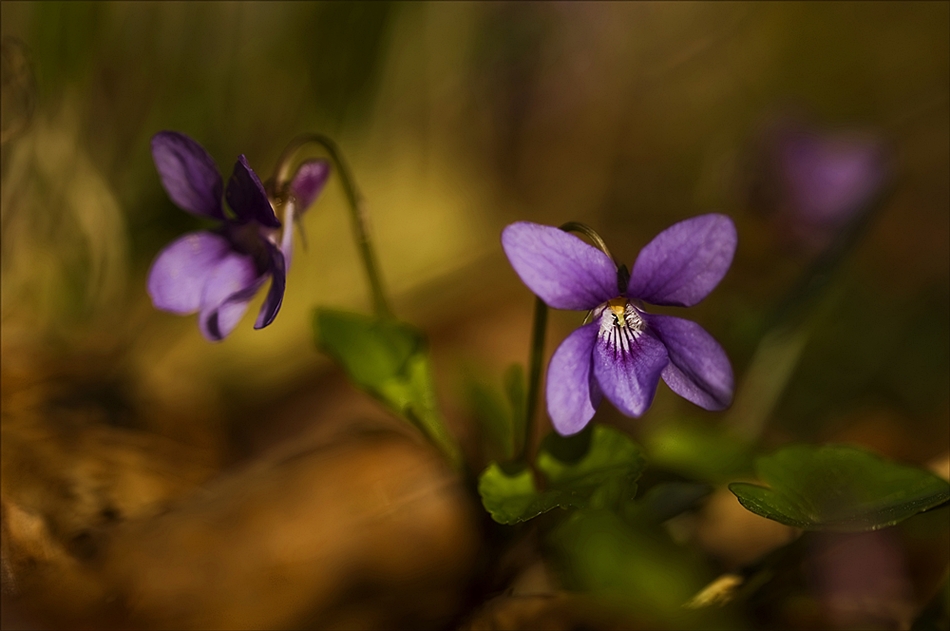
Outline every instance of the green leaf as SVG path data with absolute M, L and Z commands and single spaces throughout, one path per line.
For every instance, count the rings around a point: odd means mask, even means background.
M 751 446 L 725 429 L 704 423 L 681 420 L 662 424 L 648 435 L 645 441 L 652 465 L 698 480 L 715 483 L 722 482 L 752 473 L 753 458 Z
M 515 450 L 513 437 L 511 413 L 499 393 L 491 386 L 470 378 L 466 384 L 466 396 L 474 417 L 479 423 L 486 452 L 488 459 L 505 462 L 514 459 Z
M 536 467 L 542 472 L 552 488 L 564 490 L 571 494 L 571 507 L 618 508 L 625 501 L 632 500 L 636 493 L 636 483 L 645 467 L 645 461 L 640 447 L 623 433 L 605 426 L 593 424 L 578 434 L 570 437 L 564 437 L 552 432 L 542 441 Z
M 723 611 L 698 613 L 683 606 L 713 575 L 695 549 L 676 545 L 662 528 L 650 521 L 625 521 L 611 511 L 586 509 L 577 511 L 552 530 L 550 541 L 568 588 L 584 591 L 605 604 L 632 616 L 638 628 L 674 629 L 737 628 L 734 622 L 726 619 Z
M 461 455 L 457 444 L 447 429 L 437 407 L 431 368 L 425 339 L 422 333 L 409 325 L 395 320 L 333 310 L 318 309 L 314 316 L 315 337 L 318 347 L 336 360 L 358 386 L 370 393 L 397 414 L 416 425 L 431 441 L 444 451 L 454 465 L 461 465 Z
M 513 524 L 530 519 L 559 506 L 563 508 L 570 506 L 570 495 L 554 490 L 539 492 L 535 484 L 531 470 L 524 465 L 512 465 L 504 466 L 492 462 L 483 472 L 479 479 L 478 490 L 484 506 L 495 521 L 505 524 Z
M 895 524 L 909 517 L 950 500 L 950 483 L 924 470 L 891 462 L 863 450 L 843 445 L 815 446 L 798 445 L 786 447 L 772 455 L 756 459 L 757 476 L 771 488 L 745 483 L 733 483 L 728 486 L 745 508 L 760 515 L 788 525 L 809 530 L 857 531 L 874 530 Z
M 554 508 L 576 508 L 593 507 L 616 508 L 636 494 L 636 483 L 645 465 L 640 448 L 622 433 L 599 425 L 593 426 L 578 435 L 566 438 L 551 434 L 543 441 L 537 461 L 537 471 L 543 476 L 546 488 L 538 489 L 531 471 L 526 466 L 505 468 L 493 462 L 482 474 L 479 480 L 479 492 L 485 507 L 497 522 L 509 524 L 525 521 Z
M 507 462 L 513 460 L 520 451 L 524 442 L 525 432 L 526 398 L 524 373 L 521 365 L 513 364 L 505 372 L 503 380 L 504 395 L 493 387 L 471 376 L 466 381 L 466 394 L 470 408 L 481 426 L 488 457 L 493 460 Z

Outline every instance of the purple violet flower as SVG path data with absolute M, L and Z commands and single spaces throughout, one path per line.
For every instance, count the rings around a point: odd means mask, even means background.
M 502 246 L 515 271 L 532 292 L 554 309 L 589 310 L 589 320 L 565 339 L 552 356 L 547 375 L 547 405 L 555 430 L 566 436 L 582 430 L 594 415 L 603 395 L 626 416 L 639 417 L 650 407 L 661 376 L 674 392 L 705 409 L 722 410 L 730 404 L 734 387 L 731 365 L 723 349 L 702 327 L 688 320 L 644 312 L 641 301 L 658 305 L 695 306 L 718 284 L 731 264 L 738 238 L 732 220 L 721 214 L 707 214 L 679 222 L 660 233 L 640 252 L 625 288 L 620 286 L 621 273 L 608 255 L 558 228 L 526 222 L 511 223 L 502 233 Z
M 794 122 L 777 123 L 766 132 L 756 161 L 757 179 L 754 183 L 753 204 L 774 213 L 784 235 L 811 249 L 821 249 L 846 225 L 867 209 L 870 201 L 882 188 L 890 175 L 890 157 L 886 145 L 881 138 L 871 133 L 849 130 L 834 132 L 822 132 Z
M 231 332 L 244 314 L 252 298 L 270 277 L 271 285 L 255 324 L 256 330 L 269 325 L 275 318 L 282 303 L 292 244 L 292 222 L 295 205 L 292 200 L 286 204 L 284 228 L 280 246 L 275 236 L 281 227 L 259 177 L 249 166 L 244 155 L 239 156 L 224 194 L 234 217 L 227 214 L 222 203 L 222 180 L 214 160 L 196 141 L 179 132 L 163 131 L 154 136 L 151 143 L 153 158 L 164 188 L 173 202 L 187 212 L 221 222 L 215 230 L 188 233 L 164 248 L 152 263 L 147 284 L 155 308 L 183 315 L 199 312 L 199 329 L 209 341 L 219 341 Z M 324 161 L 322 167 L 302 166 L 290 187 L 294 197 L 302 203 L 301 210 L 311 203 L 325 182 L 330 170 Z

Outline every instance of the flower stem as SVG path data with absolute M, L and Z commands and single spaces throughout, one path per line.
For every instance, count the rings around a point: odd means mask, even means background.
M 541 369 L 546 331 L 548 307 L 540 298 L 536 297 L 530 351 L 525 427 L 525 438 L 522 451 L 524 460 L 529 463 L 534 454 L 534 445 L 537 425 L 535 418 L 537 412 L 540 383 Z
M 537 424 L 535 418 L 537 411 L 540 386 L 541 366 L 543 359 L 544 344 L 546 333 L 548 307 L 540 298 L 536 298 L 529 361 L 528 384 L 525 425 L 525 438 L 522 452 L 524 461 L 531 463 L 534 455 L 534 444 Z M 596 247 L 616 262 L 603 239 L 594 229 L 580 222 L 568 222 L 559 227 L 566 232 L 575 232 L 583 235 L 590 239 Z
M 307 133 L 298 136 L 291 141 L 279 159 L 275 177 L 275 190 L 280 196 L 284 196 L 295 169 L 300 163 L 294 159 L 301 150 L 308 145 L 317 145 L 326 151 L 337 170 L 349 205 L 356 243 L 365 268 L 371 291 L 375 313 L 379 316 L 392 316 L 392 311 L 385 293 L 375 253 L 369 235 L 367 214 L 363 200 L 350 170 L 337 144 L 327 135 L 316 133 Z
M 616 261 L 610 252 L 605 242 L 599 234 L 591 227 L 579 222 L 567 222 L 559 227 L 562 231 L 579 233 L 585 236 L 592 241 L 594 245 L 616 263 Z

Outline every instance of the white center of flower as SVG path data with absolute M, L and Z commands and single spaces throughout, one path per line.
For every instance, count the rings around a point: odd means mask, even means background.
M 646 325 L 639 311 L 626 298 L 615 298 L 601 305 L 594 313 L 594 317 L 599 319 L 600 328 L 598 336 L 609 343 L 616 351 L 629 352 L 633 341 L 641 335 Z

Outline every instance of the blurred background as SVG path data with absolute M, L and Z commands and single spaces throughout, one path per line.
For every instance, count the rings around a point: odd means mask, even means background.
M 450 424 L 475 462 L 483 458 L 465 396 L 467 379 L 497 381 L 507 364 L 526 361 L 533 299 L 511 270 L 499 246 L 499 232 L 511 221 L 585 222 L 603 234 L 615 256 L 629 265 L 652 236 L 678 220 L 711 211 L 729 214 L 738 226 L 739 246 L 731 271 L 712 295 L 687 313 L 724 344 L 740 384 L 733 412 L 707 415 L 662 387 L 647 418 L 630 421 L 603 405 L 598 420 L 618 425 L 648 444 L 651 425 L 672 417 L 752 429 L 767 449 L 789 441 L 858 443 L 901 461 L 940 468 L 950 443 L 950 9 L 947 3 L 388 3 L 176 3 L 4 2 L 2 11 L 2 235 L 4 602 L 31 603 L 30 589 L 75 594 L 80 584 L 100 584 L 67 617 L 110 616 L 95 609 L 125 581 L 137 586 L 122 610 L 139 611 L 138 624 L 157 627 L 457 625 L 475 605 L 464 596 L 482 557 L 474 508 L 412 437 L 392 441 L 390 460 L 365 450 L 366 440 L 345 442 L 354 454 L 305 474 L 318 489 L 284 483 L 258 495 L 265 512 L 276 493 L 327 494 L 309 518 L 332 525 L 335 510 L 351 515 L 346 482 L 324 491 L 320 479 L 355 479 L 355 469 L 385 479 L 406 459 L 436 524 L 453 534 L 413 560 L 391 560 L 391 573 L 352 560 L 351 532 L 321 534 L 354 586 L 343 600 L 336 578 L 318 590 L 313 575 L 281 579 L 310 586 L 238 614 L 208 595 L 199 613 L 167 610 L 175 579 L 146 584 L 135 569 L 88 570 L 74 559 L 106 557 L 98 538 L 113 522 L 148 518 L 207 479 L 228 499 L 282 448 L 306 435 L 319 448 L 359 425 L 401 432 L 373 403 L 351 389 L 312 345 L 311 310 L 318 305 L 368 311 L 370 301 L 336 179 L 302 221 L 308 244 L 296 254 L 280 316 L 269 328 L 255 332 L 249 316 L 225 342 L 211 345 L 200 336 L 195 319 L 154 311 L 144 288 L 149 264 L 165 243 L 204 224 L 173 206 L 162 188 L 149 152 L 150 136 L 164 128 L 188 133 L 208 150 L 225 176 L 242 152 L 264 180 L 289 140 L 307 130 L 327 133 L 339 142 L 365 195 L 383 274 L 399 315 L 431 336 L 438 387 Z M 782 155 L 790 137 L 814 143 L 815 169 L 857 169 L 834 220 L 816 222 L 803 211 Z M 128 541 L 155 541 L 151 554 L 110 541 L 115 550 L 188 568 L 188 529 L 176 524 L 129 531 Z M 904 603 L 925 600 L 950 544 L 943 542 L 933 568 L 910 565 L 911 552 L 895 552 Z M 797 300 L 808 303 L 807 322 L 762 355 L 762 340 Z M 834 268 L 818 297 L 792 293 L 801 279 L 824 259 Z M 743 400 L 744 374 L 756 358 L 764 363 L 767 396 Z M 39 560 L 68 565 L 79 579 L 18 578 Z M 579 322 L 577 313 L 552 313 L 548 352 Z M 42 599 L 16 614 L 4 612 L 5 627 L 25 626 L 49 613 Z M 791 620 L 821 626 L 854 622 L 827 609 Z M 393 594 L 422 594 L 432 610 L 393 609 Z M 270 540 L 261 524 L 228 539 L 232 547 Z M 741 556 L 719 542 L 705 548 L 724 568 Z M 384 540 L 398 527 L 425 542 L 430 534 L 414 522 L 377 529 Z M 258 519 L 242 513 L 220 523 L 225 531 Z M 221 588 L 221 603 L 234 602 L 246 583 Z M 390 577 L 368 589 L 359 573 Z M 856 225 L 852 247 L 833 248 Z M 236 576 L 260 573 L 250 560 Z M 432 597 L 435 584 L 452 596 Z

